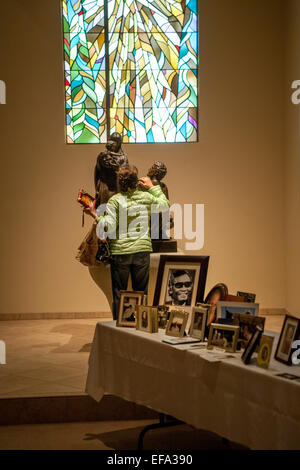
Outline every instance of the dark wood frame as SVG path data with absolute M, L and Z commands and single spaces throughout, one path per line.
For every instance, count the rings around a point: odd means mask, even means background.
M 221 290 L 221 296 L 220 300 L 222 301 L 225 300 L 225 299 L 228 294 L 228 288 L 226 284 L 222 283 L 218 283 L 213 287 L 211 289 L 206 296 L 204 304 L 205 303 L 209 303 L 208 300 L 209 298 L 215 290 Z
M 291 358 L 292 358 L 293 349 L 291 348 L 289 355 L 289 357 L 287 361 L 278 357 L 279 348 L 281 343 L 283 333 L 285 329 L 286 324 L 289 318 L 296 320 L 298 324 L 296 329 L 295 336 L 293 342 L 299 338 L 300 332 L 300 319 L 291 315 L 286 315 L 285 318 L 281 331 L 280 336 L 278 341 L 274 358 L 278 361 L 284 364 L 291 366 L 292 362 Z
M 153 304 L 154 306 L 158 306 L 160 297 L 161 289 L 165 268 L 166 263 L 182 263 L 182 270 L 185 263 L 192 263 L 200 265 L 200 270 L 196 296 L 195 303 L 199 302 L 203 302 L 204 295 L 209 261 L 209 256 L 171 255 L 161 255 L 159 265 L 156 283 Z

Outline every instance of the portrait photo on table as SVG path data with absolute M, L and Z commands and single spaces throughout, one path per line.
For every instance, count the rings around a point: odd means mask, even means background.
M 193 308 L 189 333 L 191 337 L 196 338 L 202 341 L 204 340 L 206 324 L 207 322 L 208 314 L 210 306 L 198 306 Z
M 143 303 L 144 293 L 136 291 L 135 292 L 125 291 L 120 291 L 119 308 L 118 310 L 117 325 L 118 326 L 136 327 L 137 317 L 137 307 Z
M 154 305 L 161 305 L 186 307 L 190 313 L 194 305 L 198 302 L 202 302 L 204 293 L 209 257 L 191 256 L 177 256 L 161 255 L 157 278 L 154 297 Z
M 227 352 L 236 352 L 238 336 L 239 332 L 239 327 L 232 325 L 226 325 L 212 324 L 210 327 L 208 342 L 207 349 L 213 349 L 214 347 L 219 349 L 223 349 Z
M 289 315 L 286 315 L 278 343 L 275 355 L 275 359 L 288 365 L 292 365 L 292 353 L 297 350 L 293 348 L 293 344 L 295 340 L 300 340 L 300 319 L 293 317 Z
M 138 307 L 137 305 L 137 327 L 136 325 L 137 330 L 143 331 L 149 333 L 154 333 L 158 331 L 158 315 L 157 308 L 150 306 L 139 305 Z
M 174 310 L 170 312 L 170 316 L 166 329 L 166 335 L 171 336 L 178 337 L 180 338 L 184 336 L 185 330 L 187 323 L 189 315 L 187 312 Z
M 165 329 L 168 321 L 170 312 L 169 311 L 169 306 L 164 305 L 160 305 L 157 307 L 158 321 L 158 328 L 163 329 Z

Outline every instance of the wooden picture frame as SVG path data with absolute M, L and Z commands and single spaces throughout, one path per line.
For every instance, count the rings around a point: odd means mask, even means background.
M 212 349 L 215 347 L 219 349 L 225 349 L 226 352 L 236 352 L 237 343 L 239 332 L 239 327 L 232 325 L 224 325 L 220 324 L 212 323 L 210 327 L 208 340 L 207 349 Z M 216 336 L 218 333 L 223 334 L 223 338 L 221 337 L 217 338 Z M 230 339 L 229 346 L 227 342 L 228 338 Z M 232 335 L 231 339 L 230 335 Z M 224 348 L 223 346 L 224 343 Z
M 121 327 L 129 327 L 136 328 L 137 320 L 137 307 L 143 304 L 144 296 L 144 292 L 138 291 L 125 291 L 121 290 L 120 295 L 118 311 L 117 320 L 116 326 Z
M 225 300 L 225 299 L 228 294 L 228 288 L 226 284 L 222 283 L 218 283 L 210 290 L 205 299 L 205 302 L 203 303 L 210 304 L 211 304 L 211 300 L 213 296 L 216 292 L 219 292 L 219 299 L 220 301 Z
M 255 351 L 259 345 L 263 333 L 263 329 L 261 327 L 257 326 L 256 326 L 255 330 L 246 346 L 242 355 L 242 360 L 246 366 L 247 365 L 250 364 L 252 356 Z
M 162 255 L 161 254 L 159 265 L 153 303 L 154 306 L 163 305 L 168 305 L 188 307 L 189 311 L 191 311 L 192 306 L 195 306 L 197 302 L 202 302 L 204 296 L 209 259 L 209 256 Z M 190 281 L 192 285 L 192 292 L 186 295 L 187 299 L 180 304 L 178 299 L 174 291 L 174 286 L 175 284 L 171 279 L 176 273 L 182 271 L 186 272 L 187 281 Z M 189 284 L 180 281 L 178 284 Z M 184 279 L 184 275 L 182 275 L 180 279 Z M 171 292 L 171 287 L 173 288 L 173 292 Z
M 300 339 L 300 319 L 290 315 L 286 315 L 280 335 L 277 346 L 275 354 L 275 359 L 278 361 L 290 366 L 292 365 L 292 356 L 293 350 L 292 346 L 294 341 Z
M 188 313 L 181 310 L 173 310 L 170 312 L 170 316 L 166 329 L 166 335 L 181 338 L 184 336 L 185 330 L 187 323 L 189 315 Z

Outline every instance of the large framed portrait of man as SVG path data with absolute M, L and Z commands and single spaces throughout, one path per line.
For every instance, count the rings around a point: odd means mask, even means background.
M 204 294 L 209 260 L 209 256 L 195 256 L 173 255 L 161 255 L 159 265 L 154 298 L 153 305 L 164 305 L 178 307 L 186 307 L 190 312 L 192 308 L 198 302 L 202 302 Z

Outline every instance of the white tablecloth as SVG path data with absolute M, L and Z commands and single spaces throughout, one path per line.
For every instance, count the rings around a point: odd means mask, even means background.
M 300 449 L 300 383 L 276 377 L 276 373 L 287 372 L 300 376 L 300 367 L 288 367 L 272 359 L 268 371 L 254 365 L 245 366 L 241 360 L 239 352 L 232 357 L 218 362 L 210 362 L 214 355 L 207 350 L 193 349 L 190 345 L 172 346 L 162 342 L 163 332 L 156 334 L 150 334 L 127 328 L 117 328 L 114 322 L 99 322 L 96 327 L 90 358 L 86 389 L 87 393 L 99 402 L 104 394 L 111 394 L 175 417 L 195 427 L 217 433 L 221 436 L 255 449 Z M 273 333 L 276 337 L 273 353 L 279 336 Z

